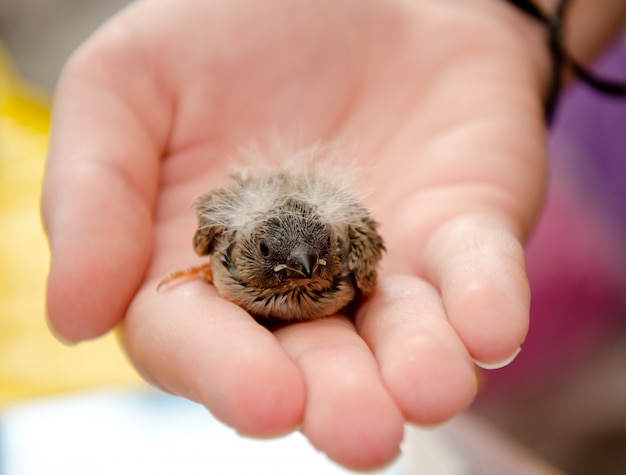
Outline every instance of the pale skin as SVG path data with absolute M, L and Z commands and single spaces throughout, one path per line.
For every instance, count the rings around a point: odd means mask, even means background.
M 489 0 L 447 1 L 309 0 L 151 0 L 136 3 L 102 28 L 71 59 L 61 77 L 55 101 L 52 139 L 43 195 L 43 216 L 53 255 L 48 286 L 48 317 L 54 332 L 63 340 L 74 342 L 96 337 L 118 327 L 126 351 L 142 376 L 158 387 L 204 404 L 220 419 L 243 434 L 266 438 L 299 428 L 317 448 L 342 465 L 364 470 L 385 464 L 397 456 L 405 422 L 437 425 L 470 405 L 477 391 L 474 360 L 492 364 L 507 359 L 522 343 L 527 332 L 530 295 L 524 268 L 523 246 L 540 212 L 546 181 L 542 100 L 550 66 L 541 28 L 503 2 Z M 306 144 L 320 139 L 347 143 L 366 172 L 364 187 L 371 191 L 365 202 L 381 225 L 387 248 L 377 292 L 358 309 L 353 322 L 339 316 L 288 326 L 272 333 L 201 280 L 185 282 L 156 293 L 157 282 L 171 270 L 200 263 L 190 244 L 195 228 L 192 204 L 196 196 L 227 182 L 227 162 L 242 144 L 265 141 L 274 133 Z

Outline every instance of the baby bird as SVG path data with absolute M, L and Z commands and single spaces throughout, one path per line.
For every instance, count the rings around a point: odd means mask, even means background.
M 235 184 L 216 189 L 199 197 L 196 202 L 198 227 L 193 238 L 193 246 L 198 256 L 210 255 L 210 262 L 205 266 L 171 274 L 161 284 L 187 274 L 199 274 L 212 282 L 223 297 L 241 306 L 257 319 L 277 319 L 285 321 L 302 321 L 331 315 L 345 307 L 359 294 L 369 295 L 376 287 L 377 265 L 384 249 L 383 241 L 377 230 L 377 225 L 363 205 L 341 184 L 334 183 L 332 178 L 310 168 L 303 171 L 281 169 L 253 174 L 241 173 L 234 175 Z

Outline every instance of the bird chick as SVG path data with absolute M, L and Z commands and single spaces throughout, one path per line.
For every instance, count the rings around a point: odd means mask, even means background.
M 299 171 L 279 169 L 255 174 L 239 173 L 233 176 L 236 183 L 207 192 L 196 200 L 198 227 L 193 238 L 193 246 L 198 256 L 210 255 L 208 265 L 173 274 L 162 283 L 187 274 L 199 274 L 212 282 L 223 297 L 241 306 L 256 318 L 271 318 L 286 321 L 302 321 L 331 315 L 345 307 L 359 294 L 369 295 L 376 287 L 377 265 L 384 249 L 383 241 L 377 230 L 377 224 L 366 209 L 343 184 L 335 184 L 331 177 L 312 170 Z

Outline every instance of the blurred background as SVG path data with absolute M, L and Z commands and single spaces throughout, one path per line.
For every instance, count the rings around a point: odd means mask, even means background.
M 544 216 L 528 248 L 528 265 L 533 295 L 530 336 L 516 362 L 504 369 L 481 374 L 482 392 L 473 410 L 571 475 L 624 475 L 626 468 L 626 101 L 601 97 L 577 84 L 564 95 L 557 122 L 550 133 L 551 163 L 553 179 Z M 50 123 L 50 104 L 55 82 L 66 58 L 98 25 L 128 2 L 121 0 L 0 0 L 0 409 L 3 415 L 0 425 L 0 443 L 6 444 L 6 435 L 20 425 L 15 423 L 23 405 L 56 395 L 81 395 L 86 389 L 104 388 L 108 391 L 146 389 L 119 349 L 114 335 L 69 349 L 52 338 L 45 324 L 44 289 L 49 256 L 39 220 L 38 204 Z M 594 67 L 610 76 L 626 78 L 626 35 L 622 35 Z M 129 406 L 136 407 L 137 399 L 121 399 L 116 391 L 111 394 L 117 410 L 108 420 L 129 420 Z M 141 405 L 167 415 L 172 403 L 156 403 L 148 395 Z M 85 415 L 81 410 L 101 400 L 66 405 L 53 398 L 62 407 L 78 408 L 72 417 L 80 419 Z M 181 404 L 180 413 L 197 421 L 197 410 Z M 14 475 L 6 469 L 6 446 L 3 460 L 0 449 L 0 474 Z M 35 426 L 22 434 L 28 440 L 41 426 Z M 78 434 L 85 427 L 77 425 L 71 428 Z M 54 433 L 43 433 L 49 442 Z M 77 468 L 75 473 L 91 473 Z M 140 410 L 139 419 L 148 417 Z M 166 424 L 162 430 L 173 430 Z
M 32 83 L 51 92 L 64 63 L 73 50 L 105 20 L 130 2 L 129 0 L 0 0 L 0 35 L 5 47 L 11 51 L 12 58 L 20 73 Z

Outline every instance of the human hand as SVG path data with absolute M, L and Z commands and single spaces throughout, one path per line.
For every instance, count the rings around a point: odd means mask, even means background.
M 107 24 L 75 54 L 64 71 L 56 94 L 52 139 L 43 197 L 43 214 L 52 252 L 48 291 L 48 317 L 57 335 L 71 342 L 96 337 L 123 323 L 122 343 L 139 372 L 156 386 L 204 404 L 220 419 L 248 436 L 273 436 L 299 427 L 315 446 L 345 466 L 366 469 L 386 463 L 398 453 L 404 421 L 436 425 L 470 405 L 476 391 L 473 359 L 492 364 L 512 355 L 526 337 L 529 297 L 522 246 L 540 210 L 545 174 L 541 95 L 548 66 L 542 38 L 530 21 L 505 4 L 491 1 L 292 0 L 250 1 L 151 0 L 135 3 Z M 272 333 L 202 282 L 190 282 L 156 294 L 157 281 L 174 268 L 198 263 L 190 244 L 195 225 L 191 205 L 195 197 L 226 181 L 228 160 L 241 144 L 264 141 L 273 131 L 302 143 L 328 139 L 353 147 L 371 193 L 366 202 L 381 225 L 387 248 L 377 292 L 358 309 L 353 322 L 339 316 L 286 326 Z

